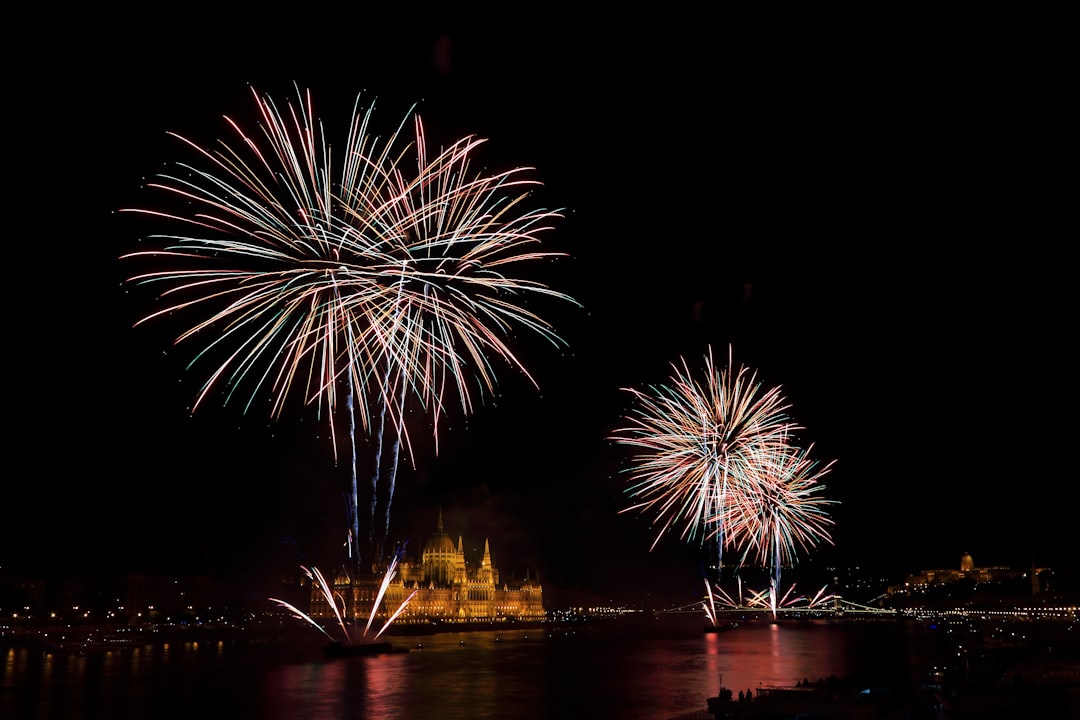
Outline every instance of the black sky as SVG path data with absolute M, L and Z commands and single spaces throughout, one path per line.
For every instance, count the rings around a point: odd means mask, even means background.
M 663 381 L 680 356 L 699 364 L 709 345 L 783 389 L 816 459 L 837 462 L 825 483 L 837 506 L 834 544 L 819 556 L 842 565 L 875 565 L 892 574 L 956 564 L 965 551 L 983 565 L 1075 564 L 1071 470 L 1073 301 L 1066 185 L 1066 104 L 1052 45 L 1038 46 L 1024 26 L 989 41 L 970 28 L 869 23 L 859 27 L 724 24 L 653 16 L 600 25 L 559 18 L 487 31 L 456 18 L 349 31 L 347 20 L 286 46 L 284 38 L 145 23 L 58 36 L 52 56 L 61 60 L 19 78 L 9 96 L 17 200 L 9 292 L 10 450 L 0 566 L 33 573 L 121 568 L 206 569 L 259 579 L 284 563 L 330 564 L 341 527 L 340 494 L 347 474 L 329 458 L 325 427 L 309 416 L 274 423 L 226 407 L 187 413 L 201 378 L 183 372 L 188 353 L 170 348 L 168 327 L 132 329 L 148 298 L 121 286 L 127 270 L 116 258 L 136 247 L 137 231 L 116 209 L 152 201 L 142 183 L 181 155 L 170 129 L 210 144 L 228 131 L 220 116 L 251 114 L 250 87 L 290 100 L 294 82 L 313 91 L 316 111 L 331 132 L 347 120 L 358 92 L 376 101 L 376 119 L 389 125 L 414 102 L 433 136 L 481 135 L 492 167 L 535 166 L 545 204 L 568 209 L 550 243 L 571 255 L 551 268 L 550 280 L 585 306 L 551 310 L 571 350 L 563 353 L 527 340 L 521 350 L 542 389 L 539 393 L 507 373 L 500 398 L 468 420 L 442 429 L 439 453 L 420 447 L 416 469 L 403 469 L 394 508 L 395 535 L 420 548 L 442 507 L 449 532 L 477 545 L 487 536 L 504 574 L 538 569 L 554 590 L 698 588 L 694 554 L 673 538 L 650 554 L 647 521 L 623 514 L 622 451 L 605 440 L 629 405 L 622 388 Z

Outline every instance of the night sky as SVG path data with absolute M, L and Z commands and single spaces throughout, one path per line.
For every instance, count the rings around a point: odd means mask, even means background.
M 371 27 L 348 15 L 289 44 L 290 28 L 233 35 L 216 26 L 113 25 L 99 17 L 101 32 L 56 36 L 53 65 L 15 79 L 7 99 L 16 201 L 8 258 L 8 466 L 0 526 L 0 568 L 41 575 L 138 570 L 217 573 L 255 588 L 297 562 L 333 566 L 341 540 L 346 466 L 333 464 L 325 423 L 299 409 L 278 422 L 219 405 L 188 412 L 203 376 L 184 370 L 194 348 L 170 345 L 182 322 L 132 328 L 153 298 L 122 283 L 129 271 L 118 256 L 138 248 L 140 227 L 117 209 L 154 203 L 144 180 L 185 155 L 168 130 L 211 144 L 229 132 L 221 116 L 252 117 L 251 86 L 283 102 L 307 87 L 332 140 L 341 136 L 357 95 L 376 102 L 375 121 L 388 130 L 415 101 L 432 137 L 482 136 L 490 169 L 535 166 L 543 205 L 567 210 L 548 243 L 569 256 L 543 267 L 543 279 L 582 302 L 583 310 L 553 303 L 544 310 L 570 346 L 564 353 L 523 335 L 519 349 L 541 390 L 504 371 L 499 396 L 466 420 L 455 418 L 440 430 L 440 449 L 419 441 L 416 468 L 401 466 L 391 534 L 418 552 L 442 508 L 448 533 L 480 548 L 487 537 L 504 578 L 539 570 L 551 595 L 690 595 L 700 590 L 696 550 L 672 536 L 652 552 L 648 518 L 623 514 L 626 451 L 606 440 L 630 405 L 625 389 L 664 381 L 680 356 L 699 366 L 708 348 L 756 371 L 765 386 L 781 386 L 815 459 L 837 462 L 824 480 L 834 507 L 834 544 L 815 552 L 814 563 L 870 567 L 896 577 L 922 568 L 956 567 L 966 551 L 981 565 L 1075 565 L 1072 452 L 1074 308 L 1065 183 L 1065 101 L 1050 47 L 1033 54 L 1003 38 L 983 42 L 975 31 L 905 31 L 871 22 L 861 31 L 715 23 L 647 17 L 590 25 L 555 17 L 485 32 L 459 17 Z

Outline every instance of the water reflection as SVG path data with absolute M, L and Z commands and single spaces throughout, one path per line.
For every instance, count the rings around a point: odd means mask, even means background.
M 603 627 L 582 631 L 450 633 L 393 641 L 412 652 L 368 657 L 327 659 L 318 643 L 298 647 L 287 643 L 202 641 L 140 646 L 84 655 L 19 648 L 4 650 L 0 683 L 0 718 L 9 719 L 139 718 L 244 717 L 289 720 L 438 717 L 442 720 L 470 720 L 511 717 L 523 720 L 570 717 L 617 717 L 621 720 L 655 720 L 704 709 L 706 699 L 726 687 L 736 693 L 761 686 L 790 686 L 801 680 L 845 675 L 868 666 L 900 671 L 924 656 L 914 637 L 898 625 L 790 624 L 752 623 L 731 632 L 704 633 L 697 618 L 692 624 Z

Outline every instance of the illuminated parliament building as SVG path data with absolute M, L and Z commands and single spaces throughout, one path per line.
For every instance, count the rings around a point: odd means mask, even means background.
M 400 608 L 403 602 L 416 591 L 408 605 L 394 621 L 395 626 L 436 622 L 453 623 L 516 621 L 539 621 L 545 619 L 541 584 L 527 574 L 523 581 L 501 582 L 499 570 L 493 564 L 489 544 L 485 538 L 483 555 L 478 564 L 467 562 L 462 539 L 459 535 L 456 545 L 445 531 L 441 509 L 434 533 L 424 545 L 420 559 L 405 557 L 399 564 L 397 574 L 388 585 L 375 618 L 384 621 Z M 369 618 L 383 578 L 380 573 L 352 582 L 343 571 L 333 581 L 334 594 L 345 600 L 348 615 L 357 619 Z M 313 584 L 311 596 L 311 617 L 332 618 L 334 613 L 323 593 Z

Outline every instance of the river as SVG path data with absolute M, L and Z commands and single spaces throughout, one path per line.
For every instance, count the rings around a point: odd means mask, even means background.
M 98 718 L 113 720 L 226 718 L 272 720 L 436 719 L 451 720 L 582 718 L 618 718 L 622 720 L 664 720 L 705 710 L 707 700 L 725 687 L 736 693 L 854 674 L 879 684 L 916 682 L 946 653 L 940 634 L 925 625 L 896 621 L 750 622 L 728 632 L 704 633 L 700 616 L 648 618 L 589 625 L 392 637 L 393 645 L 410 651 L 372 657 L 326 658 L 319 632 L 252 635 L 215 639 L 212 634 L 141 643 L 134 646 L 88 652 L 54 651 L 32 645 L 0 645 L 0 719 L 68 720 Z

